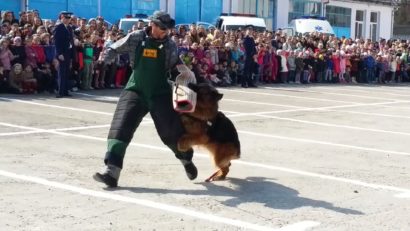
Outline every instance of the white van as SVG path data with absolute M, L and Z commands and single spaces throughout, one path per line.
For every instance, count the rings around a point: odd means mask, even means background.
M 289 24 L 289 28 L 283 28 L 286 30 L 290 30 L 289 29 L 293 32 L 286 34 L 290 35 L 303 35 L 308 34 L 312 32 L 318 32 L 330 35 L 334 35 L 335 34 L 333 29 L 329 22 L 324 18 L 318 17 L 312 17 L 306 16 L 308 17 L 304 17 L 297 19 L 292 20 Z
M 243 29 L 247 27 L 248 26 L 253 26 L 254 29 L 258 31 L 265 31 L 266 29 L 266 24 L 264 19 L 263 18 L 259 18 L 255 16 L 251 16 L 233 15 L 232 14 L 228 16 L 220 16 L 217 20 L 216 24 L 216 28 L 220 29 L 221 31 L 225 31 L 236 30 L 240 28 Z
M 132 29 L 133 25 L 137 24 L 141 19 L 143 21 L 145 26 L 146 26 L 149 24 L 150 20 L 149 20 L 147 15 L 143 14 L 136 14 L 135 17 L 132 17 L 128 15 L 126 18 L 121 18 L 119 21 L 118 25 L 119 29 L 125 31 L 123 32 L 127 33 Z

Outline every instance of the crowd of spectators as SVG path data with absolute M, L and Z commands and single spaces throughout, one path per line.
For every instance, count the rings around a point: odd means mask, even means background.
M 243 87 L 274 83 L 295 83 L 299 84 L 320 83 L 357 83 L 382 84 L 409 81 L 410 67 L 409 51 L 410 41 L 380 39 L 378 42 L 365 39 L 338 38 L 316 32 L 300 36 L 288 36 L 280 30 L 259 32 L 245 28 L 227 32 L 223 32 L 214 28 L 206 28 L 193 24 L 188 27 L 182 26 L 170 32 L 170 37 L 178 44 L 181 59 L 196 75 L 199 81 L 206 81 L 221 87 L 235 86 L 242 83 Z M 58 62 L 53 39 L 53 30 L 60 21 L 42 20 L 38 11 L 20 12 L 18 19 L 12 11 L 1 11 L 0 50 L 0 92 L 23 93 L 33 93 L 47 91 L 53 94 L 57 87 L 56 83 Z M 126 84 L 131 71 L 128 55 L 119 56 L 114 63 L 104 63 L 101 56 L 103 49 L 124 36 L 130 31 L 120 31 L 116 25 L 108 27 L 103 17 L 88 19 L 72 16 L 70 24 L 74 37 L 73 59 L 70 70 L 71 91 L 110 88 L 121 88 Z M 243 80 L 249 70 L 253 85 L 245 85 Z M 253 52 L 250 53 L 246 38 L 253 38 Z M 132 30 L 145 29 L 141 22 L 133 26 Z M 252 60 L 251 66 L 246 62 Z

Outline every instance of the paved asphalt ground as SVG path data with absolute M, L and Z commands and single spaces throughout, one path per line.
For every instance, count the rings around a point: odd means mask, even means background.
M 149 117 L 144 120 L 128 150 L 118 189 L 108 190 L 91 178 L 94 172 L 101 170 L 106 146 L 105 141 L 120 90 L 95 91 L 76 93 L 73 98 L 57 99 L 49 95 L 0 95 L 0 231 L 38 230 L 63 231 L 72 230 L 219 230 L 358 230 L 363 231 L 386 230 L 410 230 L 410 85 L 384 86 L 323 85 L 297 86 L 271 85 L 252 89 L 233 88 L 220 90 L 225 94 L 220 107 L 233 121 L 238 130 L 242 146 L 242 158 L 234 162 L 227 181 L 205 183 L 204 181 L 214 170 L 205 150 L 196 150 L 194 160 L 199 170 L 199 177 L 192 182 L 187 179 L 181 165 L 160 141 Z

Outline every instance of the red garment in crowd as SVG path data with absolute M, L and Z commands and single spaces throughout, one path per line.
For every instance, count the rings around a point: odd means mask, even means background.
M 116 73 L 115 79 L 115 83 L 116 87 L 120 87 L 124 85 L 125 83 L 126 67 L 122 67 L 118 68 L 118 69 Z
M 26 56 L 25 65 L 29 65 L 34 68 L 37 68 L 37 54 L 34 49 L 33 46 L 27 46 L 26 44 L 25 48 Z
M 333 71 L 336 75 L 337 74 L 341 73 L 340 58 L 339 56 L 334 56 L 336 55 L 332 56 L 333 66 Z
M 40 45 L 34 45 L 34 44 L 31 46 L 36 55 L 37 63 L 38 64 L 44 64 L 46 61 L 46 56 L 45 54 L 44 47 Z
M 78 52 L 77 54 L 78 58 L 78 62 L 79 70 L 83 70 L 84 68 L 84 57 L 83 52 Z
M 264 58 L 265 54 L 265 51 L 264 50 L 260 50 L 258 53 L 257 58 L 257 62 L 259 65 L 263 65 Z
M 272 68 L 271 79 L 269 80 L 276 81 L 277 77 L 278 70 L 279 66 L 278 60 L 275 53 L 273 51 L 271 55 Z

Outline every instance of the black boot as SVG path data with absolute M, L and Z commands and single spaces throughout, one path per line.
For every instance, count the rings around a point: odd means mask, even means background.
M 183 165 L 188 178 L 191 180 L 193 180 L 197 178 L 198 172 L 196 167 L 192 161 L 182 160 L 180 160 Z
M 105 171 L 102 173 L 98 173 L 98 172 L 93 175 L 93 179 L 99 182 L 106 184 L 107 187 L 112 187 L 110 188 L 117 187 L 118 185 L 118 181 L 121 169 L 122 168 L 117 167 L 113 165 L 107 165 Z
M 97 172 L 93 175 L 93 179 L 99 182 L 104 183 L 108 186 L 107 187 L 113 188 L 118 186 L 118 180 L 117 180 L 111 176 L 109 174 L 105 173 L 102 174 Z

